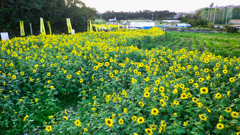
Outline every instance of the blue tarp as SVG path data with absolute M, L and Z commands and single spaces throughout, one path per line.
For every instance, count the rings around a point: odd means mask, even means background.
M 143 29 L 150 29 L 152 27 L 148 26 L 144 26 Z

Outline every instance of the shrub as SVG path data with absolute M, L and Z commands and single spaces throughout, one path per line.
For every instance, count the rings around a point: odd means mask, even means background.
M 229 25 L 225 25 L 224 28 L 225 26 L 225 31 L 228 33 L 238 33 L 238 29 Z

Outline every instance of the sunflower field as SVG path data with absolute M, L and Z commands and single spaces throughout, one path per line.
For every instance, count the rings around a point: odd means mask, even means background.
M 0 128 L 0 134 L 69 134 L 73 135 L 78 134 L 122 135 L 127 134 L 133 135 L 178 134 L 194 134 L 198 135 L 213 134 L 224 134 L 231 135 L 240 134 L 240 57 L 224 57 L 207 51 L 201 52 L 194 50 L 189 51 L 183 48 L 173 51 L 162 46 L 146 50 L 145 45 L 162 41 L 165 37 L 165 32 L 158 28 L 153 28 L 149 30 L 119 30 L 108 32 L 87 32 L 70 35 L 47 35 L 31 36 L 23 38 L 16 38 L 6 41 L 1 41 L 0 48 Z M 75 106 L 63 106 L 64 102 L 77 101 Z

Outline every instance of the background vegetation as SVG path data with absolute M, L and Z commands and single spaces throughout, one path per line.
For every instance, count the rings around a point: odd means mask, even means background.
M 110 19 L 114 19 L 112 18 L 116 17 L 118 21 L 119 20 L 123 20 L 128 19 L 130 20 L 135 19 L 139 19 L 143 20 L 145 19 L 152 20 L 152 16 L 154 20 L 160 20 L 169 19 L 173 19 L 173 16 L 177 14 L 175 12 L 171 12 L 167 10 L 163 11 L 158 11 L 142 10 L 144 11 L 130 12 L 122 12 L 108 11 L 104 13 L 101 15 L 100 14 L 97 16 L 101 17 L 102 16 L 102 18 L 106 20 Z
M 93 19 L 96 12 L 97 11 L 93 8 L 86 7 L 85 3 L 79 0 L 33 0 L 35 1 L 29 0 L 1 0 L 0 5 L 0 31 L 5 33 L 5 31 L 9 32 L 10 37 L 16 36 L 20 36 L 20 28 L 19 21 L 24 21 L 25 31 L 26 35 L 30 35 L 30 23 L 32 23 L 33 31 L 33 35 L 38 35 L 40 30 L 40 17 L 44 18 L 46 32 L 48 33 L 47 21 L 50 21 L 53 33 L 67 33 L 66 21 L 65 18 L 71 18 L 72 27 L 78 32 L 86 31 L 87 27 L 87 20 Z

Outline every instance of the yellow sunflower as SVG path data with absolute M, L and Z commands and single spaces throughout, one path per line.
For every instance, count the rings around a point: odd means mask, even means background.
M 150 128 L 154 131 L 156 130 L 156 126 L 152 124 L 151 126 L 150 124 Z
M 188 125 L 188 122 L 185 122 L 183 123 L 185 127 L 186 126 Z
M 137 123 L 140 124 L 144 123 L 144 121 L 145 121 L 143 117 L 139 117 L 137 120 Z
M 223 96 L 219 93 L 218 93 L 214 96 L 218 99 L 219 99 Z
M 225 68 L 223 71 L 224 74 L 227 74 L 228 72 Z
M 157 116 L 159 112 L 157 108 L 153 108 L 151 111 L 151 114 L 156 116 L 156 114 Z
M 108 127 L 112 127 L 113 126 L 113 122 L 112 119 L 108 118 L 106 120 L 105 118 L 105 123 Z
M 232 117 L 234 118 L 238 118 L 239 113 L 235 111 L 234 110 L 231 114 Z
M 146 128 L 145 131 L 148 135 L 152 135 L 153 132 L 152 131 L 150 128 Z
M 74 122 L 76 126 L 81 127 L 81 124 L 80 120 L 75 120 L 75 122 Z
M 124 121 L 123 119 L 119 119 L 119 124 L 122 125 Z
M 53 131 L 52 130 L 52 126 L 50 125 L 46 127 L 46 131 L 49 132 Z
M 144 97 L 146 98 L 150 97 L 150 93 L 146 91 L 145 93 L 144 91 Z
M 137 117 L 134 115 L 133 117 L 132 115 L 132 120 L 135 121 L 136 121 Z
M 175 100 L 174 101 L 174 105 L 179 105 L 179 101 Z
M 200 92 L 203 94 L 207 94 L 208 92 L 208 88 L 206 87 L 202 87 L 201 89 L 200 87 Z
M 231 107 L 228 107 L 224 110 L 228 113 L 230 113 L 232 111 Z
M 233 78 L 232 76 L 230 79 L 229 77 L 229 82 L 234 82 L 235 80 L 234 76 Z
M 177 88 L 176 90 L 175 88 L 173 91 L 173 94 L 177 94 L 178 92 Z
M 156 80 L 155 83 L 157 85 L 159 85 L 160 81 L 158 80 Z
M 71 75 L 67 75 L 67 79 L 70 79 L 71 77 Z
M 164 92 L 165 88 L 162 86 L 160 86 L 159 89 L 160 92 Z
M 201 120 L 206 121 L 207 120 L 207 116 L 206 118 L 203 114 L 200 114 L 199 117 Z
M 187 99 L 187 95 L 184 93 L 182 94 L 181 95 L 181 99 Z
M 218 129 L 221 130 L 224 128 L 224 125 L 220 123 L 218 123 L 217 126 Z
M 165 103 L 163 99 L 160 99 L 160 103 L 163 108 L 165 105 Z

